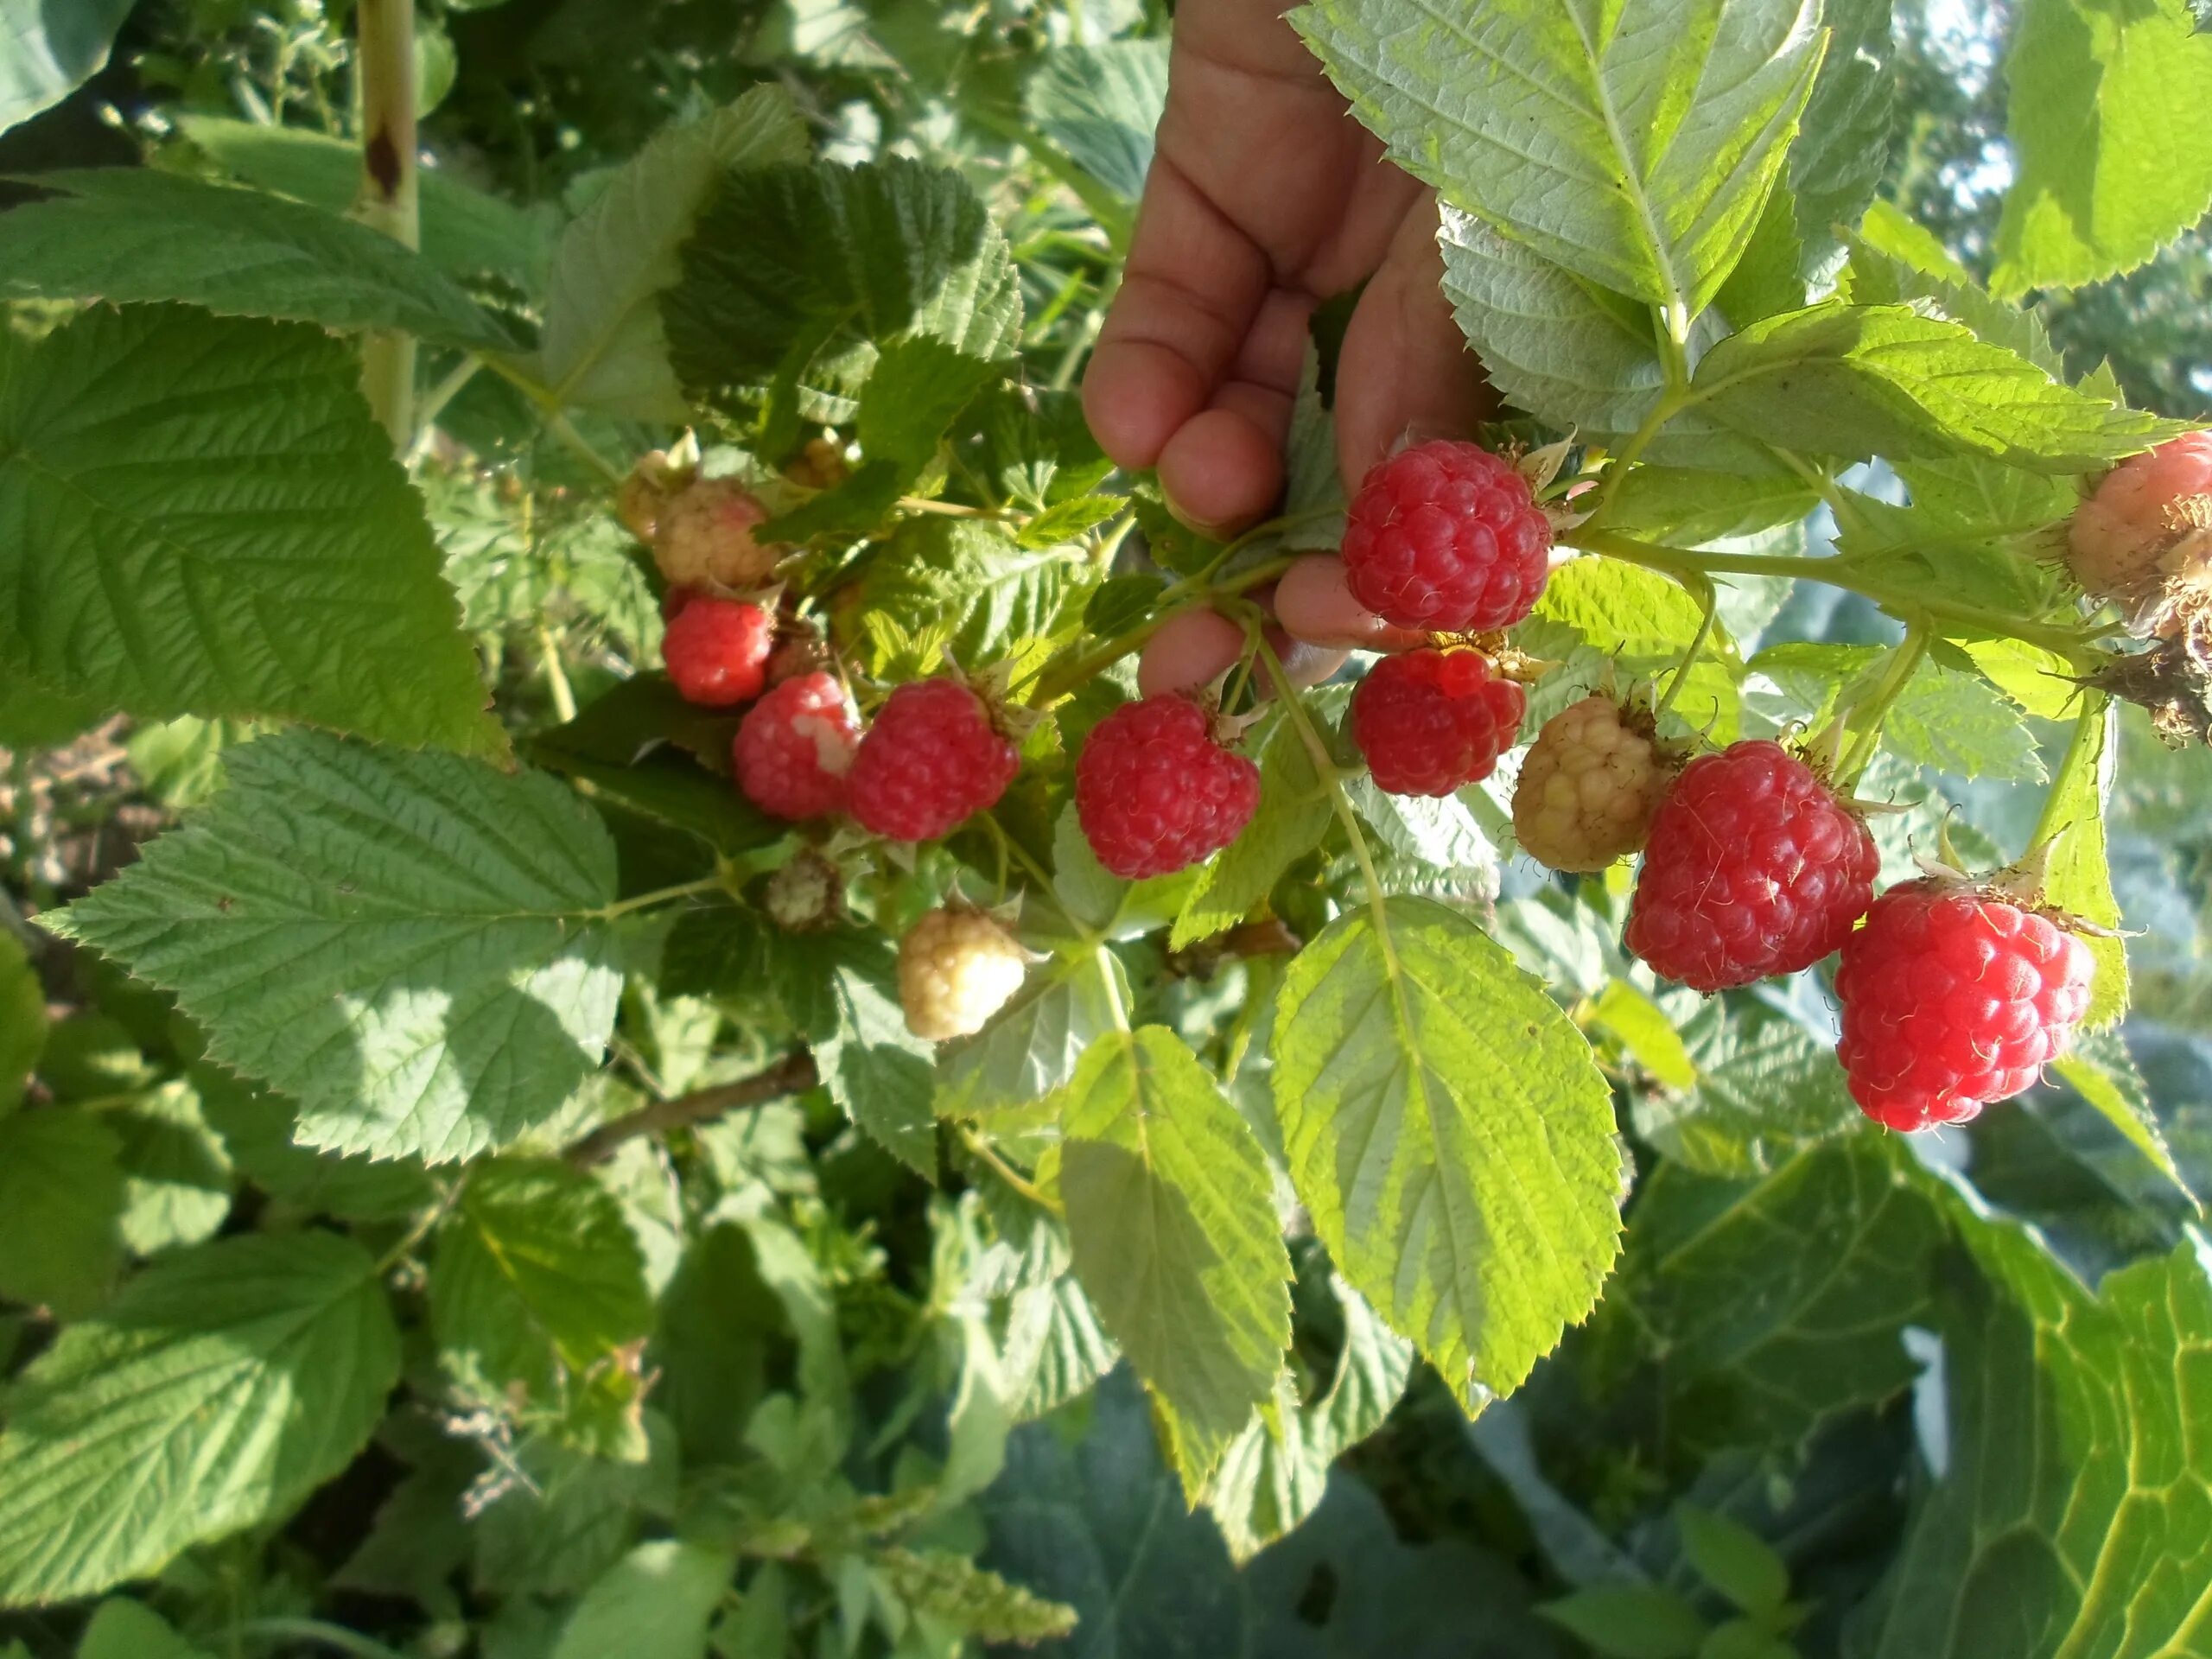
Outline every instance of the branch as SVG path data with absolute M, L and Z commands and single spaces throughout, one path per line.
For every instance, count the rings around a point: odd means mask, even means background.
M 363 168 L 353 217 L 411 249 L 420 246 L 413 0 L 359 0 L 357 14 Z M 416 341 L 402 331 L 376 331 L 364 340 L 363 388 L 372 409 L 403 456 L 413 442 Z
M 814 1087 L 820 1079 L 812 1055 L 803 1049 L 784 1058 L 764 1071 L 742 1081 L 691 1092 L 671 1100 L 655 1102 L 601 1126 L 570 1146 L 563 1154 L 569 1164 L 586 1168 L 610 1158 L 621 1145 L 638 1137 L 711 1122 L 734 1111 L 762 1106 Z

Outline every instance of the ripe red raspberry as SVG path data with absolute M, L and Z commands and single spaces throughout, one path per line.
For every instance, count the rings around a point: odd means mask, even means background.
M 733 744 L 733 760 L 741 789 L 757 806 L 776 817 L 794 821 L 824 816 L 844 808 L 847 778 L 859 740 L 858 718 L 841 683 L 827 672 L 817 672 L 786 681 L 767 691 L 745 715 Z
M 1516 780 L 1512 805 L 1515 832 L 1522 850 L 1554 871 L 1599 871 L 1643 846 L 1652 819 L 1671 779 L 1675 759 L 1657 744 L 1649 709 L 1624 709 L 1607 697 L 1592 694 L 1548 720 L 1530 748 Z
M 916 842 L 936 839 L 997 802 L 1020 767 L 1016 746 L 995 728 L 983 702 L 970 689 L 951 679 L 934 679 L 901 684 L 891 693 L 861 744 L 849 779 L 849 810 L 864 828 L 898 841 Z
M 1914 880 L 1892 888 L 1874 903 L 1861 928 L 1845 943 L 1834 987 L 1843 1011 L 1839 1052 L 1853 1096 L 1869 1118 L 1907 1132 L 1970 1120 L 1987 1103 L 2016 1095 L 2034 1083 L 2044 1065 L 2063 1052 L 2088 1005 L 2093 961 L 2085 945 L 2050 917 L 1951 878 Z
M 1198 862 L 1236 839 L 1257 808 L 1260 792 L 1259 770 L 1252 762 L 1216 744 L 1206 712 L 1187 697 L 1168 693 L 1122 706 L 1091 730 L 1075 766 L 1075 799 L 1082 830 L 1103 868 L 1121 877 L 1135 880 L 1169 873 Z
M 1440 797 L 1487 777 L 1516 741 L 1527 702 L 1520 686 L 1498 677 L 1491 660 L 1478 651 L 1422 649 L 1378 660 L 1354 690 L 1350 705 L 1352 737 L 1368 762 L 1376 786 L 1391 794 Z
M 756 697 L 762 690 L 775 626 L 773 617 L 759 605 L 694 594 L 666 626 L 661 651 L 671 678 L 686 701 L 705 707 L 728 708 Z
M 1879 855 L 1865 825 L 1805 764 L 1772 741 L 1747 741 L 1690 762 L 1654 817 L 1624 936 L 1628 948 L 1661 974 L 1707 993 L 1806 968 L 1838 949 L 1870 903 Z
M 1407 449 L 1370 469 L 1350 509 L 1341 550 L 1352 595 L 1392 626 L 1439 632 L 1484 632 L 1508 627 L 1528 616 L 1544 588 L 1553 535 L 1549 521 L 1535 502 L 1530 483 L 1509 461 L 1470 443 L 1438 440 Z
M 769 582 L 782 548 L 756 542 L 753 531 L 770 516 L 760 500 L 733 480 L 699 478 L 664 499 L 652 523 L 654 559 L 667 582 L 679 586 L 746 591 Z
M 925 912 L 902 939 L 897 960 L 901 1005 L 911 1033 L 932 1042 L 975 1034 L 1021 988 L 1028 960 L 1016 942 L 989 916 L 973 911 L 944 908 Z
M 2108 474 L 2077 510 L 2069 527 L 2069 563 L 2078 582 L 2092 595 L 2117 601 L 2155 624 L 2161 611 L 2186 602 L 2193 591 L 2199 606 L 2212 586 L 2212 432 L 2190 432 L 2125 461 Z

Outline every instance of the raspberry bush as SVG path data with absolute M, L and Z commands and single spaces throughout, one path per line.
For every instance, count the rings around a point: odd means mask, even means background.
M 1224 7 L 535 7 L 522 0 L 98 2 L 0 29 L 0 124 L 15 157 L 0 260 L 0 1655 L 9 1659 L 544 1659 L 1427 1652 L 1825 1659 L 2205 1654 L 2212 1480 L 2196 1448 L 2212 1306 L 2202 1235 L 2212 1052 L 2212 457 L 2200 311 L 2212 51 L 2183 0 L 1938 9 L 1915 0 L 1644 0 L 1624 7 L 1335 0 L 1230 20 Z M 1190 422 L 1153 472 L 1109 462 L 1082 401 L 1116 297 L 1171 290 L 1144 238 L 1200 234 L 1153 145 L 1242 132 L 1248 99 L 1302 116 L 1233 166 L 1256 196 L 1186 337 L 1148 338 Z M 1286 156 L 1360 210 L 1294 259 L 1274 249 Z M 1449 316 L 1490 389 L 1481 408 L 1414 407 Z M 1280 499 L 1232 524 L 1180 510 L 1281 464 Z

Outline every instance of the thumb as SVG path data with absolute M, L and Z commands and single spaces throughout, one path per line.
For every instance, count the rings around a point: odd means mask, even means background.
M 1367 470 L 1394 450 L 1402 438 L 1466 437 L 1500 403 L 1484 377 L 1479 361 L 1467 347 L 1440 288 L 1444 264 L 1436 239 L 1438 213 L 1433 196 L 1424 191 L 1402 220 L 1382 263 L 1363 293 L 1344 334 L 1336 379 L 1334 408 L 1338 465 L 1348 493 L 1356 492 Z

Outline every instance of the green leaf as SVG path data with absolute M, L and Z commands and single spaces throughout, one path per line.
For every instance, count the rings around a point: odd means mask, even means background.
M 1294 721 L 1279 716 L 1259 759 L 1262 793 L 1255 815 L 1235 841 L 1201 871 L 1175 921 L 1169 945 L 1176 950 L 1235 925 L 1270 893 L 1291 864 L 1318 847 L 1333 817 L 1330 798 Z
M 2143 1079 L 2119 1033 L 2108 1028 L 2079 1038 L 2072 1050 L 2054 1062 L 2052 1069 L 2080 1094 L 2133 1147 L 2194 1202 L 2195 1197 L 2175 1163 Z
M 853 397 L 874 365 L 878 348 L 899 338 L 933 338 L 975 359 L 996 359 L 1011 349 L 1020 331 L 1020 290 L 1005 240 L 959 175 L 901 159 L 850 168 L 823 165 L 765 168 L 726 174 L 682 253 L 683 279 L 662 296 L 662 310 L 677 376 L 686 390 L 724 406 L 748 407 L 770 381 L 800 379 L 837 399 Z
M 1538 1611 L 1606 1659 L 1695 1659 L 1706 1635 L 1706 1624 L 1692 1607 L 1674 1592 L 1656 1586 L 1621 1584 L 1592 1586 L 1539 1606 Z
M 74 0 L 67 6 L 55 7 L 42 0 L 0 0 L 0 131 L 5 131 L 60 101 L 105 66 L 113 41 L 131 8 L 132 0 Z
M 732 1551 L 699 1543 L 670 1540 L 639 1545 L 588 1588 L 563 1627 L 550 1659 L 603 1659 L 618 1652 L 626 1659 L 706 1659 L 708 1624 L 730 1589 L 735 1563 Z
M 2090 283 L 2141 264 L 2158 249 L 2200 219 L 2212 202 L 2212 134 L 2200 117 L 2212 96 L 2212 43 L 2186 0 L 2155 0 L 2125 7 L 2089 0 L 2031 0 L 2023 9 L 2004 71 L 2009 87 L 2006 136 L 2017 170 L 1996 235 L 1993 288 L 2005 294 Z
M 1686 1503 L 1675 1511 L 1687 1556 L 1698 1574 L 1745 1613 L 1770 1618 L 1781 1608 L 1789 1592 L 1788 1567 L 1768 1544 L 1755 1533 L 1729 1517 Z
M 1613 663 L 1616 674 L 1651 675 L 1673 669 L 1696 635 L 1701 617 L 1698 604 L 1681 587 L 1656 572 L 1614 560 L 1580 557 L 1554 571 L 1533 618 L 1516 633 L 1516 643 L 1539 657 L 1565 658 L 1580 645 Z M 1673 709 L 1693 729 L 1710 731 L 1718 741 L 1732 738 L 1741 714 L 1732 644 L 1717 621 Z
M 1693 1087 L 1639 1093 L 1631 1103 L 1637 1132 L 1668 1157 L 1706 1174 L 1742 1178 L 1766 1173 L 1804 1147 L 1852 1128 L 1861 1121 L 1830 1044 L 1817 1041 L 1796 1018 L 1755 1001 L 1706 1000 L 1679 1029 L 1694 1077 Z
M 1592 1006 L 1592 1018 L 1621 1043 L 1636 1062 L 1667 1089 L 1681 1092 L 1694 1089 L 1699 1082 L 1699 1070 L 1676 1025 L 1643 990 L 1627 980 L 1617 977 L 1610 979 Z
M 399 1340 L 372 1259 L 358 1244 L 327 1231 L 227 1239 L 177 1254 L 144 1270 L 98 1319 L 69 1327 L 14 1385 L 10 1425 L 0 1439 L 0 1604 L 65 1600 L 156 1572 L 185 1548 L 287 1516 L 314 1489 L 344 1468 L 365 1443 L 399 1375 Z
M 48 924 L 176 995 L 181 1009 L 208 1031 L 211 1057 L 294 1096 L 301 1103 L 298 1139 L 340 1151 L 454 1160 L 510 1141 L 552 1116 L 601 1059 L 621 986 L 617 943 L 598 913 L 614 896 L 613 848 L 588 807 L 543 774 L 508 774 L 449 755 L 381 751 L 311 733 L 264 738 L 230 753 L 231 786 L 184 825 L 149 846 L 141 861 Z
M 1690 390 L 1693 403 L 1749 436 L 1801 452 L 1856 461 L 1879 454 L 1894 460 L 1982 454 L 2027 470 L 2058 474 L 2090 471 L 2175 434 L 2181 427 L 2067 386 L 2011 350 L 1982 341 L 1964 326 L 1904 305 L 1854 306 L 1832 301 L 1753 324 L 1718 344 L 1700 363 Z
M 1965 777 L 2040 783 L 2045 777 L 2040 754 L 2018 706 L 1988 679 L 1924 658 L 1884 718 L 1881 747 L 1902 760 Z M 1815 726 L 1834 713 L 1847 688 L 1857 696 L 1887 661 L 1890 653 L 1878 647 L 1790 642 L 1762 650 L 1747 666 L 1784 689 L 1798 717 Z
M 226 316 L 293 320 L 343 331 L 393 328 L 459 351 L 503 351 L 515 345 L 507 332 L 451 278 L 398 242 L 364 226 L 282 197 L 147 168 L 103 168 L 36 175 L 38 187 L 62 194 L 10 210 L 0 250 L 0 294 L 12 298 L 92 299 L 118 303 L 181 302 Z
M 138 1602 L 116 1599 L 99 1605 L 86 1628 L 76 1651 L 76 1659 L 211 1659 L 205 1650 L 187 1641 L 161 1616 Z
M 105 699 L 64 692 L 36 683 L 19 674 L 0 687 L 0 744 L 11 748 L 33 750 L 58 747 L 92 728 L 111 710 Z
M 99 1118 L 77 1109 L 50 1108 L 14 1113 L 0 1119 L 0 1295 L 33 1306 L 49 1305 L 66 1318 L 92 1306 L 111 1284 L 121 1263 L 123 1243 L 119 1224 L 124 1194 L 116 1135 Z
M 1071 803 L 1056 820 L 1053 844 L 1053 890 L 1069 918 L 1107 938 L 1129 938 L 1168 925 L 1179 912 L 1202 871 L 1192 869 L 1132 882 L 1116 877 L 1100 865 L 1082 831 Z M 1039 927 L 1048 929 L 1055 925 L 1049 908 L 1033 918 Z
M 887 648 L 880 636 L 862 635 L 861 658 L 877 671 L 907 677 L 926 675 L 939 666 L 947 652 L 964 669 L 982 670 L 1036 639 L 1052 634 L 1066 598 L 1085 577 L 1084 566 L 1064 550 L 1025 550 L 1000 525 L 925 515 L 903 522 L 868 566 L 862 580 L 862 626 L 876 614 L 894 619 L 909 643 Z
M 1537 983 L 1464 916 L 1429 900 L 1392 899 L 1383 919 L 1363 912 L 1340 917 L 1291 964 L 1277 1006 L 1273 1081 L 1293 1179 L 1334 1261 L 1395 1330 L 1413 1338 L 1459 1397 L 1471 1403 L 1511 1390 L 1592 1306 L 1618 1248 L 1621 1168 L 1609 1091 L 1582 1038 Z
M 1733 1445 L 1785 1450 L 1800 1445 L 1831 1415 L 1894 1398 L 1911 1383 L 1916 1369 L 1897 1334 L 1927 1313 L 1929 1266 L 1942 1234 L 1939 1217 L 1879 1141 L 1866 1134 L 1802 1153 L 1757 1182 L 1732 1182 L 1697 1176 L 1679 1164 L 1662 1164 L 1641 1183 L 1623 1270 L 1613 1294 L 1659 1363 L 1671 1430 L 1694 1454 Z
M 639 420 L 683 422 L 689 411 L 670 362 L 658 301 L 682 276 L 677 251 L 728 169 L 799 162 L 807 151 L 806 130 L 787 91 L 766 85 L 702 118 L 667 126 L 612 176 L 562 235 L 550 271 L 537 372 L 562 400 Z
M 1932 232 L 1890 202 L 1878 200 L 1868 208 L 1857 232 L 1850 237 L 1849 297 L 1863 306 L 1929 302 L 1943 315 L 1971 328 L 1981 340 L 2011 349 L 2056 378 L 2063 376 L 2063 362 L 2036 312 L 2006 303 L 1987 293 Z
M 897 987 L 895 949 L 890 941 L 873 932 L 847 931 L 793 937 L 789 949 L 804 966 L 806 983 L 787 985 L 785 995 L 795 1022 L 813 1046 L 823 1083 L 855 1123 L 914 1172 L 934 1182 L 937 1156 L 931 1046 L 907 1031 Z
M 14 933 L 0 928 L 0 1116 L 15 1110 L 25 1083 L 36 1065 L 45 1044 L 48 1023 L 44 988 L 36 969 Z
M 1824 0 L 1821 19 L 1830 33 L 1819 72 L 1790 153 L 1789 175 L 1798 239 L 1808 253 L 1824 255 L 1834 247 L 1834 227 L 1856 221 L 1872 199 L 1887 162 L 1895 99 L 1891 0 Z
M 1364 124 L 1383 138 L 1399 164 L 1553 264 L 1687 321 L 1706 306 L 1735 264 L 1777 175 L 1820 63 L 1821 44 L 1811 10 L 1789 0 L 1754 0 L 1712 10 L 1692 29 L 1665 0 L 1560 5 L 1509 0 L 1473 10 L 1427 10 L 1414 0 L 1317 0 L 1290 15 Z
M 1778 471 L 1747 474 L 1705 472 L 1643 464 L 1630 471 L 1607 512 L 1605 523 L 1626 533 L 1692 546 L 1752 535 L 1801 521 L 1818 505 L 1818 497 L 1797 475 Z
M 518 1391 L 532 1403 L 565 1412 L 594 1385 L 620 1389 L 619 1350 L 643 1341 L 652 1327 L 652 1301 L 645 1281 L 643 1258 L 614 1196 L 588 1175 L 555 1160 L 492 1160 L 473 1167 L 460 1203 L 441 1233 L 429 1281 L 432 1326 L 445 1363 L 468 1395 L 496 1407 Z
M 2205 1586 L 2212 1580 L 2212 1476 L 2197 1430 L 2212 1406 L 2212 1283 L 2199 1240 L 2107 1274 L 2093 1297 L 2019 1225 L 1982 1218 L 1962 1198 L 1946 1193 L 1947 1206 L 1982 1274 L 1955 1287 L 1942 1307 L 1948 1464 L 1916 1510 L 1885 1584 L 1860 1611 L 1853 1650 L 1874 1659 L 1967 1659 L 1967 1655 L 2188 1654 L 2201 1648 Z
M 1118 1004 L 1108 988 L 1099 958 L 1088 956 L 1059 958 L 1033 972 L 1024 988 L 975 1039 L 960 1046 L 941 1062 L 934 1109 L 944 1117 L 967 1117 L 1030 1105 L 1068 1082 L 1090 1044 L 1114 1027 Z
M 437 1195 L 420 1163 L 404 1160 L 378 1160 L 321 1152 L 293 1142 L 296 1109 L 282 1096 L 254 1088 L 212 1067 L 200 1067 L 189 1075 L 207 1119 L 215 1129 L 238 1173 L 270 1196 L 308 1212 L 359 1221 L 391 1221 L 425 1208 Z
M 106 1115 L 120 1140 L 117 1160 L 126 1179 L 119 1229 L 132 1253 L 145 1257 L 175 1247 L 202 1243 L 218 1231 L 232 1208 L 232 1169 L 227 1149 L 206 1120 L 197 1091 L 186 1081 L 170 1081 Z
M 1180 1039 L 1162 1027 L 1106 1034 L 1087 1052 L 1062 1102 L 1059 1184 L 1076 1270 L 1101 1319 L 1161 1403 L 1172 1431 L 1171 1454 L 1192 1502 L 1232 1439 L 1268 1395 L 1290 1338 L 1289 1266 L 1273 1202 L 1271 1180 L 1257 1139 Z
M 2114 713 L 2102 695 L 2087 692 L 2072 741 L 2046 798 L 2042 821 L 2053 838 L 2044 882 L 2045 901 L 2102 928 L 2117 928 L 2121 919 L 2111 885 L 2105 814 L 2119 758 Z M 2094 1032 L 2119 1020 L 2129 1004 L 2129 972 L 2123 940 L 2115 936 L 2088 936 L 2082 940 L 2095 963 L 2084 1029 Z
M 1024 93 L 1027 118 L 1077 167 L 1122 202 L 1133 207 L 1141 194 L 1153 157 L 1154 132 L 1165 105 L 1168 82 L 1168 42 L 1163 39 L 1110 41 L 1099 45 L 1064 47 L 1046 52 Z
M 362 162 L 359 144 L 305 128 L 284 127 L 180 110 L 171 117 L 185 137 L 222 170 L 259 188 L 307 202 L 333 215 L 347 214 L 359 189 Z M 453 275 L 492 274 L 535 291 L 548 255 L 549 225 L 558 219 L 551 208 L 524 209 L 465 183 L 448 169 L 431 167 L 419 171 L 421 251 L 426 260 Z
M 490 756 L 505 751 L 416 498 L 358 393 L 359 368 L 346 346 L 308 326 L 217 320 L 181 308 L 87 312 L 41 341 L 0 335 L 0 516 L 39 532 L 0 540 L 0 652 L 58 688 L 143 715 L 286 716 L 404 744 L 443 743 Z

